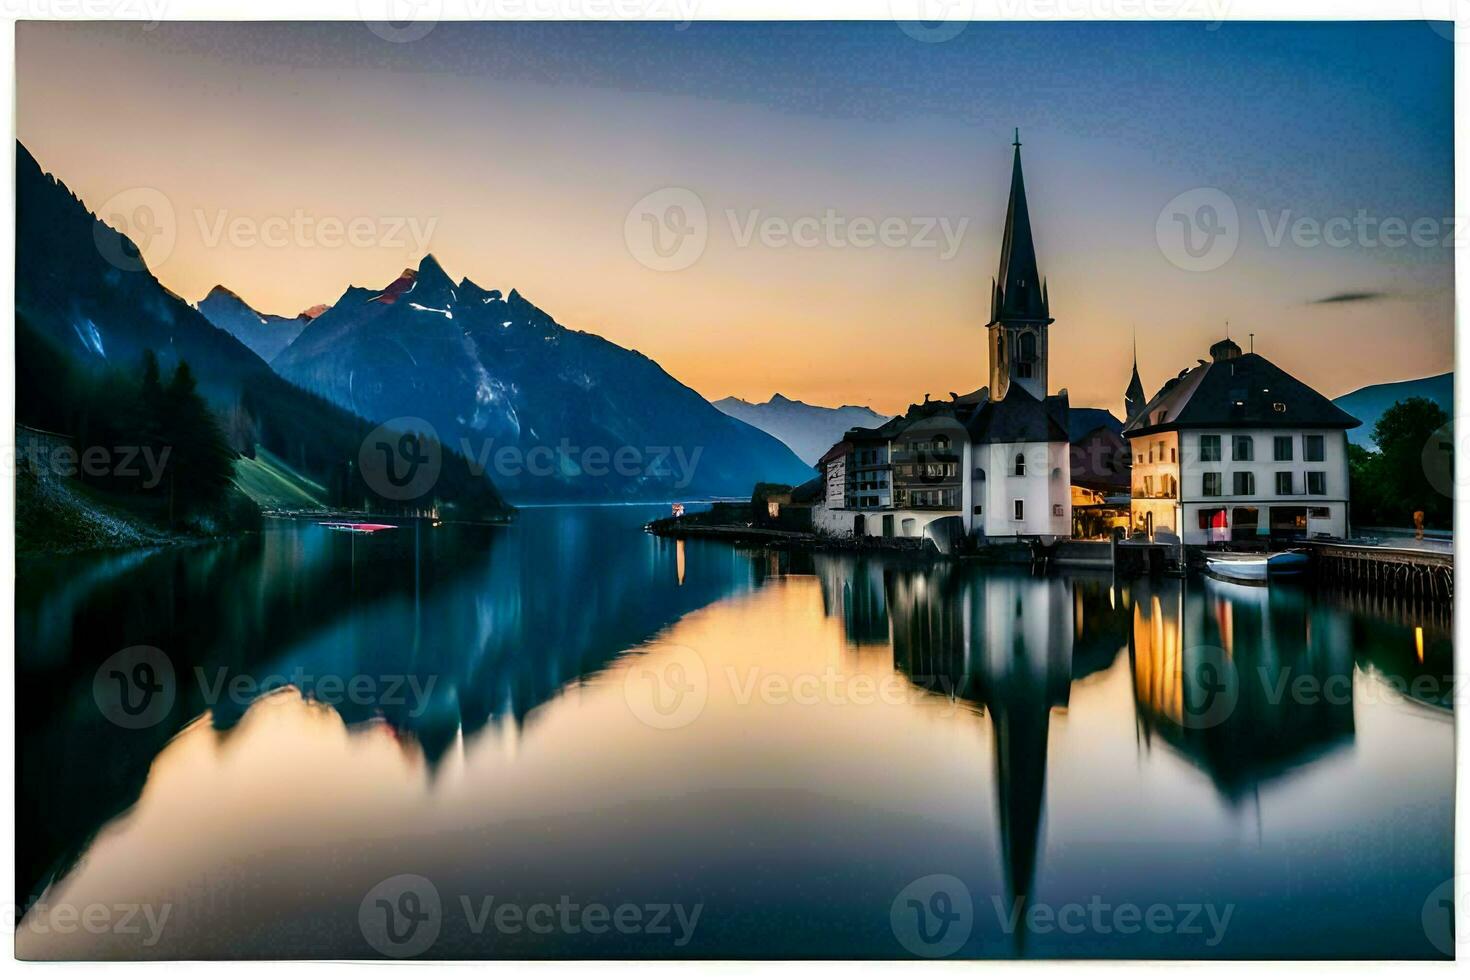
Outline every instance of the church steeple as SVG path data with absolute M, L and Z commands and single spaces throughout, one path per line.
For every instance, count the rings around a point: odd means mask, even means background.
M 1003 234 L 998 274 L 992 285 L 990 332 L 990 386 L 992 399 L 1003 399 L 1013 379 L 1039 399 L 1047 395 L 1047 328 L 1053 321 L 1049 314 L 1048 290 L 1039 272 L 1021 163 L 1018 130 L 1013 142 L 1013 164 L 1009 199 Z
M 1131 379 L 1125 393 L 1125 423 L 1131 422 L 1133 418 L 1142 412 L 1147 402 L 1147 397 L 1138 370 L 1136 352 L 1136 337 L 1135 335 L 1133 354 L 1133 367 Z

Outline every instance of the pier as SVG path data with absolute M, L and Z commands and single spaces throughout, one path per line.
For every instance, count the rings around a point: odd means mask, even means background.
M 1453 544 L 1444 538 L 1368 538 L 1362 541 L 1322 540 L 1309 542 L 1304 546 L 1312 553 L 1314 573 L 1319 580 L 1351 587 L 1358 590 L 1423 601 L 1451 602 L 1453 598 Z

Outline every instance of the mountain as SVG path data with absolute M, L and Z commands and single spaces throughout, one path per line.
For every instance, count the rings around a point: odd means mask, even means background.
M 323 487 L 332 506 L 412 507 L 438 501 L 444 510 L 466 518 L 502 514 L 506 508 L 491 482 L 453 453 L 444 453 L 431 492 L 406 503 L 402 496 L 383 496 L 368 486 L 358 460 L 371 458 L 365 447 L 373 425 L 282 379 L 248 347 L 156 281 L 133 241 L 100 220 L 61 182 L 46 173 L 23 145 L 16 143 L 16 316 L 38 340 L 103 383 L 111 373 L 139 371 L 145 351 L 153 351 L 165 372 L 185 360 L 237 451 L 250 458 L 260 446 L 298 475 Z M 16 365 L 31 391 L 45 392 L 46 379 L 39 376 L 43 358 Z M 34 400 L 17 405 L 17 421 L 32 425 L 27 416 Z
M 295 339 L 309 322 L 326 307 L 315 307 L 295 317 L 286 317 L 258 312 L 247 304 L 236 294 L 222 285 L 216 285 L 196 307 L 213 325 L 231 334 L 268 362 Z
M 1106 409 L 1079 407 L 1072 407 L 1069 411 L 1068 429 L 1069 441 L 1076 443 L 1098 428 L 1105 428 L 1121 437 L 1123 422 Z
M 1348 438 L 1354 444 L 1376 449 L 1372 437 L 1373 428 L 1382 414 L 1397 402 L 1413 397 L 1421 397 L 1435 402 L 1453 419 L 1453 372 L 1430 377 L 1367 386 L 1334 399 L 1334 404 L 1362 421 L 1362 426 L 1348 430 Z
M 382 289 L 350 288 L 271 363 L 282 376 L 354 412 L 376 418 L 409 417 L 428 421 L 444 443 L 483 463 L 513 501 L 664 500 L 703 496 L 748 496 L 758 480 L 797 484 L 811 477 L 811 470 L 777 439 L 720 412 L 649 358 L 595 335 L 566 328 L 514 290 L 485 289 L 465 278 L 454 282 L 431 254 Z
M 849 429 L 855 427 L 874 427 L 887 421 L 891 417 L 878 414 L 866 407 L 850 405 L 833 408 L 811 405 L 776 393 L 765 403 L 752 403 L 732 396 L 712 403 L 719 410 L 768 433 L 786 444 L 804 461 L 813 465 Z

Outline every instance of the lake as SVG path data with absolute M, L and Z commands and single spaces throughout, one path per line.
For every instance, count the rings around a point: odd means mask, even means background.
M 790 554 L 653 538 L 640 529 L 668 507 L 527 508 L 509 528 L 415 525 L 363 536 L 278 520 L 250 539 L 161 551 L 20 561 L 17 590 L 17 901 L 26 909 L 15 944 L 21 958 L 1072 957 L 1445 957 L 1450 951 L 1454 763 L 1450 613 L 1300 587 L 1247 588 L 1203 579 L 1119 582 L 1103 571 L 1029 571 L 840 553 Z

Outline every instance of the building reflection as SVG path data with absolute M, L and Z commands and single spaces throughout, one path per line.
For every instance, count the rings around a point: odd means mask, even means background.
M 977 716 L 987 716 L 993 735 L 997 820 L 1008 901 L 1025 904 L 1033 888 L 1041 842 L 1051 712 L 1067 706 L 1073 683 L 1110 666 L 1126 644 L 1127 620 L 1109 579 L 1100 577 L 1039 577 L 988 573 L 961 565 L 880 568 L 859 558 L 817 559 L 827 614 L 842 620 L 850 643 L 891 642 L 894 665 L 915 685 L 970 706 Z
M 1254 798 L 1261 784 L 1282 776 L 1352 742 L 1354 729 L 1352 640 L 1349 617 L 1337 609 L 1308 603 L 1305 594 L 1288 588 L 1237 585 L 1206 579 L 1188 583 L 1172 580 L 1141 582 L 1134 592 L 1129 647 L 1138 730 L 1146 748 L 1164 742 L 1207 774 L 1221 795 L 1233 804 Z

